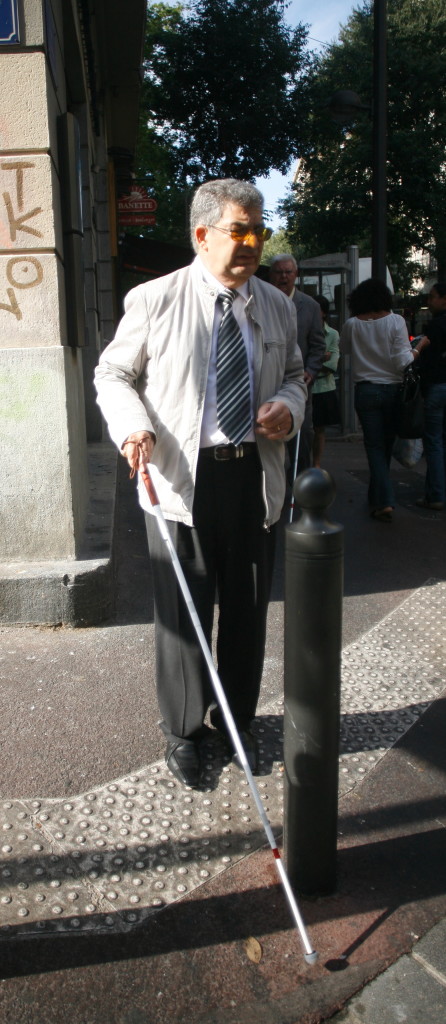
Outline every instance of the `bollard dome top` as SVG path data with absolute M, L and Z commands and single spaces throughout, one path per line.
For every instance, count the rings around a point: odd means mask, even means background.
M 317 468 L 310 468 L 301 473 L 297 478 L 294 485 L 294 495 L 297 505 L 302 509 L 314 510 L 328 508 L 332 503 L 334 499 L 336 491 L 334 480 L 327 471 Z

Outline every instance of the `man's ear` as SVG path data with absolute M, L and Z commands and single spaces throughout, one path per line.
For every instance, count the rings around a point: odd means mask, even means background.
M 206 247 L 207 231 L 207 227 L 203 225 L 198 225 L 195 229 L 195 238 L 197 243 L 200 248 Z

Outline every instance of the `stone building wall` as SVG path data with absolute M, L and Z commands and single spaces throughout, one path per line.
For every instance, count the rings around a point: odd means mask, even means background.
M 10 576 L 12 566 L 52 563 L 73 561 L 83 556 L 91 487 L 88 471 L 89 442 L 100 442 L 103 430 L 91 380 L 100 348 L 113 334 L 117 315 L 114 223 L 113 166 L 110 154 L 114 89 L 108 89 L 107 68 L 113 64 L 113 54 L 106 51 L 114 42 L 103 37 L 103 25 L 117 17 L 121 6 L 114 0 L 92 3 L 87 0 L 20 0 L 19 42 L 0 44 L 0 89 L 2 97 L 0 132 L 0 620 L 8 620 L 8 608 L 1 596 L 2 565 Z M 143 39 L 143 3 L 138 0 L 126 12 L 127 23 L 134 19 L 133 39 Z M 129 121 L 137 122 L 134 94 L 129 99 Z

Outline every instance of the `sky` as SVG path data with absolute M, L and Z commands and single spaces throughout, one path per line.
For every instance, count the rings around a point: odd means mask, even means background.
M 285 13 L 286 20 L 293 26 L 300 22 L 309 25 L 309 48 L 316 50 L 321 49 L 324 43 L 328 44 L 337 39 L 340 26 L 346 23 L 353 9 L 362 6 L 361 0 L 310 0 L 292 0 Z M 288 186 L 291 181 L 294 167 L 292 166 L 288 175 L 284 176 L 277 171 L 272 171 L 268 178 L 260 178 L 255 181 L 264 195 L 265 205 L 268 210 L 274 211 L 278 202 L 286 196 Z M 276 229 L 280 226 L 280 217 L 274 213 L 268 223 Z

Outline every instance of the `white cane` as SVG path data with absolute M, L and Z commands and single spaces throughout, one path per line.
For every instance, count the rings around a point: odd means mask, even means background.
M 294 461 L 293 466 L 292 480 L 291 487 L 292 492 L 289 518 L 289 522 L 292 523 L 293 519 L 293 515 L 295 506 L 294 491 L 294 483 L 296 479 L 299 453 L 300 437 L 300 430 L 299 430 L 296 437 L 296 448 Z
M 307 963 L 312 965 L 316 962 L 318 955 L 312 948 L 303 920 L 298 907 L 277 846 L 271 826 L 267 817 L 240 738 L 220 680 L 187 583 L 163 513 L 147 466 L 141 458 L 138 469 L 156 517 L 161 536 L 165 543 L 193 625 L 205 659 L 216 697 L 237 754 L 246 776 L 250 788 L 264 829 L 274 857 L 276 868 L 284 889 L 292 915 L 299 933 L 304 950 L 304 957 Z

